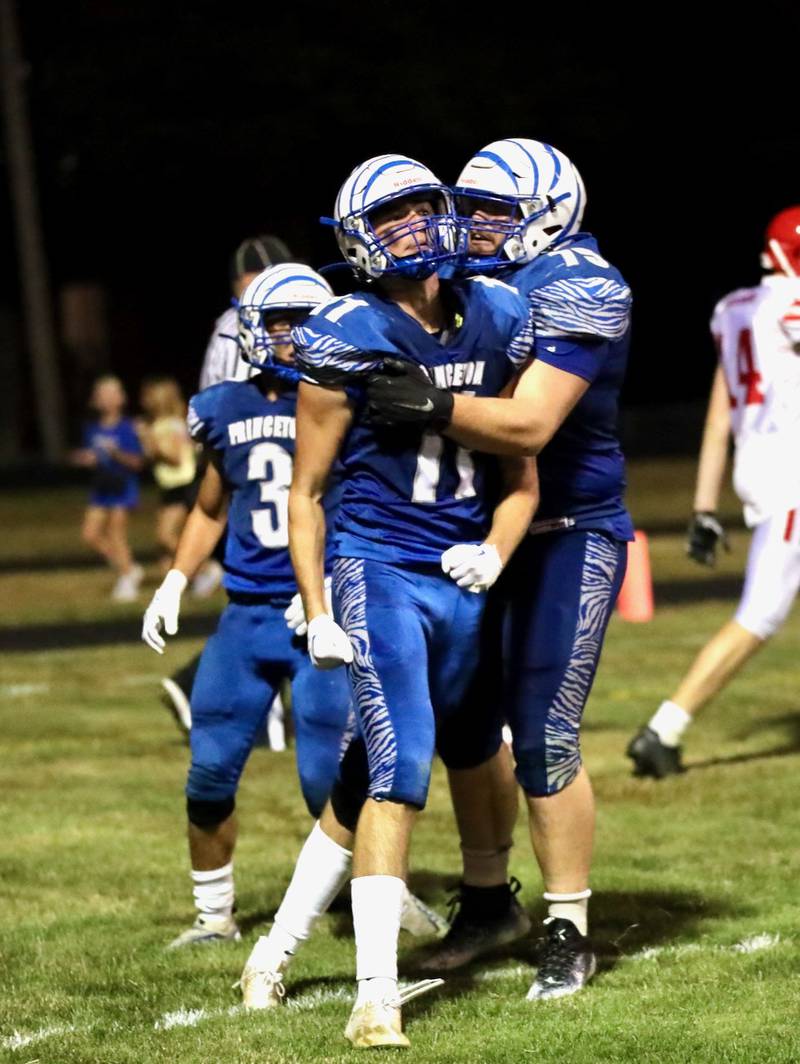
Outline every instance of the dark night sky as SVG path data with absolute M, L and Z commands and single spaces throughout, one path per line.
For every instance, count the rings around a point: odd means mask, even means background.
M 113 365 L 132 383 L 151 370 L 173 370 L 191 386 L 213 319 L 227 304 L 227 255 L 243 236 L 263 230 L 278 232 L 314 266 L 336 259 L 336 245 L 316 218 L 330 213 L 337 188 L 354 164 L 377 152 L 401 151 L 423 159 L 445 180 L 453 180 L 467 158 L 484 143 L 502 136 L 530 136 L 552 142 L 574 158 L 588 185 L 587 227 L 632 284 L 636 303 L 634 352 L 627 394 L 631 402 L 704 395 L 712 366 L 706 323 L 715 300 L 729 288 L 756 281 L 762 228 L 776 209 L 800 201 L 800 140 L 797 119 L 797 3 L 761 2 L 744 25 L 721 13 L 712 28 L 693 23 L 690 9 L 650 6 L 647 22 L 573 7 L 503 5 L 482 30 L 476 20 L 458 27 L 458 5 L 374 2 L 368 7 L 326 4 L 321 15 L 301 4 L 255 6 L 78 0 L 69 6 L 27 0 L 19 4 L 47 246 L 54 282 L 97 279 L 110 291 Z M 5 267 L 16 270 L 6 180 L 0 226 Z M 13 284 L 0 299 L 18 301 Z

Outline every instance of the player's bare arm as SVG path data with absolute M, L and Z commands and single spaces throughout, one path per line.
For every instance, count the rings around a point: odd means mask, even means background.
M 303 602 L 306 617 L 309 622 L 326 611 L 324 588 L 325 516 L 322 501 L 330 473 L 354 416 L 346 393 L 342 390 L 301 383 L 298 390 L 296 451 L 289 500 L 289 545 L 292 562 Z
M 464 446 L 489 453 L 511 455 L 536 455 L 542 450 L 589 387 L 589 382 L 583 378 L 536 360 L 523 372 L 512 398 L 480 398 L 455 394 L 451 421 L 444 433 Z
M 368 382 L 370 416 L 378 422 L 388 424 L 416 422 L 430 425 L 469 449 L 494 454 L 517 456 L 534 456 L 542 450 L 589 387 L 589 382 L 582 377 L 536 360 L 522 372 L 512 396 L 493 398 L 454 394 L 437 388 L 420 370 L 386 359 L 384 374 L 372 374 Z
M 714 377 L 707 410 L 699 458 L 693 509 L 697 512 L 712 512 L 717 509 L 720 491 L 727 463 L 731 426 L 729 397 L 722 367 L 718 366 Z
M 524 536 L 534 516 L 539 500 L 539 487 L 535 458 L 505 457 L 501 462 L 501 469 L 505 487 L 505 495 L 494 510 L 491 528 L 485 541 L 496 549 L 504 567 Z
M 177 546 L 173 567 L 181 572 L 189 579 L 193 577 L 201 565 L 209 558 L 224 532 L 230 495 L 214 462 L 209 461 L 200 486 L 197 500 L 188 517 Z

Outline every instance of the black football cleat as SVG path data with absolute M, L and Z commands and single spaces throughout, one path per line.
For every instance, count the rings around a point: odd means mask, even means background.
M 461 886 L 451 903 L 456 911 L 446 934 L 437 948 L 419 965 L 424 971 L 439 972 L 452 970 L 465 966 L 474 960 L 527 935 L 531 927 L 531 919 L 514 896 L 520 891 L 520 882 L 513 878 L 503 891 L 499 888 L 487 888 L 495 894 L 490 905 L 486 905 L 480 889 Z
M 554 918 L 546 922 L 546 937 L 540 955 L 537 976 L 527 994 L 528 1001 L 554 999 L 574 994 L 586 984 L 596 971 L 596 958 L 588 938 L 582 935 L 570 920 Z
M 627 747 L 626 754 L 634 763 L 634 775 L 641 777 L 649 777 L 661 779 L 669 775 L 684 773 L 685 769 L 681 761 L 681 747 L 669 747 L 663 743 L 656 732 L 646 725 L 636 734 Z

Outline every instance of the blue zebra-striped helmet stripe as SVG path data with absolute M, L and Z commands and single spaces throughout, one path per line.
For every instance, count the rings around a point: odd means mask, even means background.
M 383 154 L 369 159 L 355 167 L 343 184 L 337 196 L 334 212 L 337 242 L 345 259 L 361 278 L 375 279 L 388 274 L 420 279 L 430 275 L 440 263 L 451 259 L 455 252 L 456 236 L 450 191 L 427 166 L 407 156 L 398 154 Z M 418 239 L 415 253 L 401 257 L 395 256 L 374 232 L 369 216 L 378 208 L 412 194 L 422 194 L 432 202 L 434 214 L 421 226 L 415 224 L 415 232 L 425 233 L 425 240 Z M 393 241 L 401 234 L 393 233 Z
M 475 154 L 460 173 L 454 190 L 459 218 L 460 241 L 466 264 L 473 268 L 493 268 L 511 263 L 529 262 L 549 247 L 561 243 L 580 230 L 586 203 L 586 193 L 580 174 L 568 157 L 549 144 L 525 138 L 510 138 L 490 143 Z M 468 247 L 470 224 L 478 228 L 478 222 L 472 223 L 469 208 L 470 199 L 495 199 L 516 209 L 507 222 L 500 222 L 482 229 L 504 234 L 506 238 L 493 256 L 470 255 Z

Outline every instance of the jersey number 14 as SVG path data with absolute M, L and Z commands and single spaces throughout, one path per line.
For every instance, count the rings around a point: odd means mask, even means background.
M 737 336 L 736 361 L 736 368 L 739 385 L 743 387 L 743 394 L 737 398 L 731 389 L 730 396 L 730 404 L 733 409 L 740 403 L 745 406 L 763 403 L 765 397 L 760 388 L 762 376 L 756 369 L 752 342 L 752 335 L 749 329 L 742 329 Z

